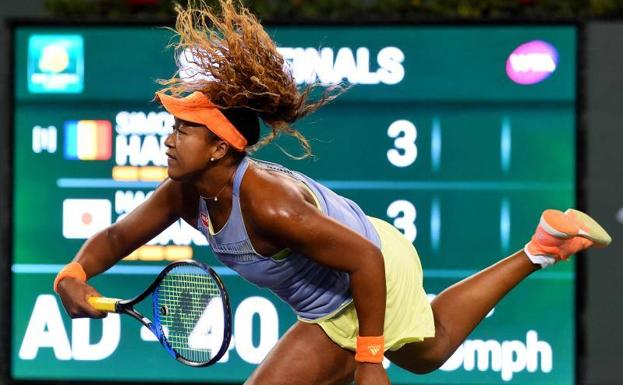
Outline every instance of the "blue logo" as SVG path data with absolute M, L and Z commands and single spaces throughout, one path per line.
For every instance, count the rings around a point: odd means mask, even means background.
M 84 43 L 81 35 L 33 35 L 29 37 L 28 48 L 28 90 L 32 93 L 82 93 L 84 86 Z

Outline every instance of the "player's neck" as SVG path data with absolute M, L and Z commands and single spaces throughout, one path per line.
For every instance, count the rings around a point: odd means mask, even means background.
M 225 203 L 231 200 L 233 187 L 234 175 L 239 164 L 229 161 L 223 161 L 223 164 L 217 164 L 204 171 L 203 176 L 194 184 L 199 194 L 210 207 L 214 207 L 221 206 Z

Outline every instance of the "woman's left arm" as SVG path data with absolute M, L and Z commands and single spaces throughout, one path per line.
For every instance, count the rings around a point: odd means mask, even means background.
M 254 195 L 251 203 L 245 209 L 245 220 L 260 237 L 279 248 L 288 248 L 304 255 L 323 265 L 349 273 L 351 290 L 359 322 L 359 336 L 383 336 L 386 299 L 384 260 L 379 248 L 361 235 L 324 214 L 304 199 L 299 192 L 284 187 L 271 185 L 262 189 L 263 193 Z

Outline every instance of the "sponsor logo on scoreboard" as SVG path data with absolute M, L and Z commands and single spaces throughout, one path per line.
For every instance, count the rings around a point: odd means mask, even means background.
M 112 126 L 110 122 L 106 120 L 73 120 L 71 121 L 66 121 L 64 125 L 64 155 L 66 159 L 75 160 L 109 160 L 112 155 Z
M 110 201 L 106 199 L 65 199 L 63 202 L 63 236 L 68 239 L 86 239 L 100 231 L 111 225 L 112 206 Z
M 506 71 L 508 76 L 513 82 L 523 85 L 529 85 L 539 83 L 551 76 L 557 68 L 559 60 L 559 54 L 555 47 L 549 43 L 539 40 L 534 40 L 520 45 L 513 51 L 507 60 L 506 65 Z
M 32 93 L 82 93 L 84 86 L 84 43 L 81 35 L 35 35 L 30 36 L 28 43 L 28 90 Z

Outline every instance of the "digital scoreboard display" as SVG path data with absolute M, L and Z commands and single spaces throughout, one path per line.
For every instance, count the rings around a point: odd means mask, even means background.
M 315 158 L 295 162 L 273 144 L 253 155 L 303 172 L 358 203 L 366 213 L 394 224 L 416 245 L 425 271 L 425 287 L 431 298 L 443 289 L 523 247 L 531 235 L 543 209 L 575 206 L 576 59 L 576 31 L 574 26 L 334 26 L 269 28 L 299 85 L 320 81 L 328 84 L 345 83 L 351 88 L 334 102 L 295 125 L 312 141 Z M 216 267 L 233 297 L 233 343 L 221 362 L 207 369 L 188 368 L 171 359 L 144 327 L 132 319 L 111 314 L 105 320 L 69 319 L 52 289 L 53 276 L 70 260 L 89 236 L 118 220 L 145 200 L 167 173 L 163 142 L 171 128 L 172 118 L 152 101 L 158 78 L 167 78 L 176 70 L 173 51 L 166 48 L 171 32 L 155 27 L 20 27 L 14 29 L 14 88 L 12 308 L 11 374 L 18 380 L 78 380 L 242 383 L 296 319 L 292 311 L 272 293 L 249 284 L 215 260 L 203 236 L 180 221 L 91 282 L 105 296 L 128 298 L 142 291 L 168 262 L 192 257 Z M 573 384 L 575 380 L 574 263 L 563 263 L 532 275 L 498 305 L 440 370 L 425 376 L 414 375 L 386 362 L 393 384 Z M 296 142 L 286 138 L 277 143 L 297 155 Z

